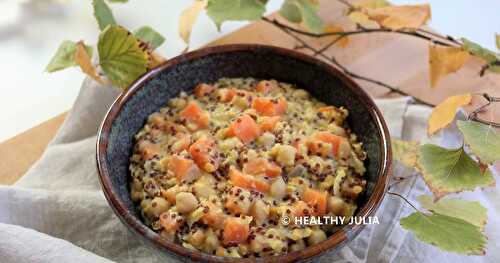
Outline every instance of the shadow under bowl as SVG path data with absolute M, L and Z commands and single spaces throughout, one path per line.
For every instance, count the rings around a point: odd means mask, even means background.
M 272 79 L 293 84 L 310 92 L 313 97 L 329 105 L 343 106 L 349 110 L 348 125 L 363 144 L 367 153 L 366 168 L 367 190 L 360 200 L 356 216 L 364 217 L 373 216 L 384 196 L 391 167 L 391 157 L 390 138 L 386 125 L 380 112 L 370 97 L 351 79 L 333 67 L 313 57 L 287 49 L 260 45 L 227 45 L 202 49 L 176 57 L 147 73 L 130 86 L 113 104 L 106 115 L 98 135 L 96 156 L 100 181 L 106 198 L 116 214 L 129 229 L 155 246 L 169 257 L 185 260 L 212 262 L 229 261 L 233 262 L 248 261 L 252 259 L 239 259 L 219 257 L 188 249 L 164 239 L 142 222 L 139 210 L 131 200 L 129 189 L 129 159 L 132 153 L 134 142 L 134 136 L 143 126 L 148 116 L 163 107 L 169 99 L 177 96 L 182 91 L 190 92 L 197 84 L 214 82 L 221 78 L 234 78 L 251 77 L 259 79 Z M 310 259 L 326 251 L 335 252 L 352 239 L 362 230 L 363 225 L 346 225 L 330 236 L 327 240 L 299 251 L 277 256 L 258 258 L 263 262 L 287 262 Z

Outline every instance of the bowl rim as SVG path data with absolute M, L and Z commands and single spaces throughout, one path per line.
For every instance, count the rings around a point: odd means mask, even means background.
M 129 229 L 143 237 L 161 249 L 170 254 L 174 253 L 177 257 L 187 257 L 193 261 L 216 262 L 224 262 L 228 260 L 232 262 L 252 262 L 256 260 L 260 262 L 290 262 L 310 258 L 332 249 L 339 248 L 353 238 L 364 228 L 363 224 L 345 225 L 326 240 L 313 246 L 309 246 L 302 250 L 288 253 L 282 255 L 257 258 L 244 258 L 240 259 L 216 256 L 199 251 L 195 251 L 169 241 L 163 238 L 144 224 L 129 211 L 119 197 L 113 190 L 106 161 L 106 154 L 109 136 L 113 123 L 124 105 L 135 93 L 143 87 L 145 83 L 166 69 L 189 60 L 194 60 L 209 55 L 242 51 L 248 51 L 265 50 L 306 62 L 321 67 L 327 72 L 336 76 L 365 104 L 374 121 L 381 139 L 380 152 L 380 168 L 378 172 L 378 179 L 372 193 L 368 200 L 358 211 L 356 216 L 367 217 L 374 215 L 385 195 L 387 187 L 387 181 L 391 170 L 392 156 L 390 138 L 387 126 L 380 111 L 372 99 L 355 81 L 335 67 L 309 55 L 293 50 L 280 47 L 256 44 L 231 44 L 209 47 L 200 49 L 180 55 L 168 60 L 140 77 L 130 85 L 128 89 L 120 94 L 111 105 L 104 118 L 98 131 L 96 146 L 96 156 L 98 176 L 105 197 L 112 209 L 118 217 Z

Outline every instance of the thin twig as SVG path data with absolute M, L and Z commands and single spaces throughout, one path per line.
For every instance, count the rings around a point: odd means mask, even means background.
M 462 43 L 451 36 L 447 35 L 448 36 L 444 36 L 440 34 L 427 30 L 419 28 L 419 29 L 415 30 L 418 32 L 430 35 L 436 38 L 439 38 L 444 40 L 449 41 L 459 46 L 463 45 L 463 43 Z
M 392 178 L 395 182 L 391 184 L 388 186 L 388 190 L 390 190 L 395 186 L 409 179 L 414 177 L 419 174 L 417 173 L 413 173 L 409 176 L 401 177 L 402 176 L 397 177 L 397 176 Z
M 400 194 L 398 193 L 387 191 L 387 194 L 393 195 L 401 198 L 402 199 L 414 209 L 418 212 L 421 212 L 423 214 L 420 210 L 413 205 L 409 200 Z
M 357 30 L 321 33 L 315 33 L 302 30 L 284 24 L 275 19 L 270 19 L 264 16 L 262 20 L 275 26 L 279 29 L 293 38 L 301 44 L 296 46 L 295 49 L 306 49 L 312 52 L 315 56 L 319 56 L 324 59 L 332 63 L 346 74 L 353 78 L 369 82 L 388 89 L 391 93 L 395 93 L 404 96 L 409 96 L 413 98 L 414 103 L 434 107 L 435 105 L 424 101 L 418 98 L 414 97 L 398 88 L 390 85 L 381 81 L 377 80 L 352 72 L 342 64 L 333 56 L 329 57 L 324 53 L 330 48 L 343 38 L 352 35 L 371 33 L 396 33 L 411 36 L 429 41 L 437 45 L 450 46 L 455 46 L 459 47 L 464 44 L 450 36 L 445 36 L 423 29 L 407 29 L 394 30 L 384 27 L 376 29 L 366 28 L 357 23 Z M 484 120 L 478 117 L 478 113 L 489 107 L 494 102 L 499 102 L 500 98 L 492 97 L 487 94 L 482 94 L 488 102 L 475 110 L 469 115 L 469 120 L 475 121 L 495 127 L 500 127 L 500 123 Z M 305 41 L 293 33 L 305 36 L 318 38 L 330 36 L 339 36 L 320 49 L 314 48 Z M 483 76 L 485 72 L 491 65 L 500 66 L 500 61 L 495 61 L 482 67 L 479 75 Z M 352 9 L 356 8 L 351 4 L 344 0 L 336 0 Z
M 359 27 L 359 29 L 350 31 L 327 32 L 323 33 L 315 33 L 303 30 L 298 29 L 294 27 L 282 23 L 275 19 L 270 19 L 266 17 L 262 17 L 263 21 L 273 24 L 279 27 L 288 29 L 290 31 L 306 36 L 318 38 L 326 37 L 331 36 L 347 36 L 360 34 L 373 33 L 395 33 L 412 36 L 418 38 L 433 42 L 434 44 L 446 46 L 451 46 L 456 44 L 451 44 L 449 39 L 445 39 L 450 42 L 445 42 L 426 35 L 421 33 L 417 30 L 411 29 L 403 29 L 395 30 L 387 28 L 369 28 Z
M 392 92 L 404 96 L 408 96 L 413 97 L 415 103 L 429 106 L 434 107 L 435 105 L 414 97 L 407 93 L 397 88 L 383 82 L 367 77 L 360 75 L 356 73 L 352 72 L 339 62 L 337 60 L 334 56 L 330 57 L 326 55 L 322 52 L 316 54 L 330 62 L 336 66 L 346 74 L 352 77 L 357 79 L 366 81 L 383 87 L 388 89 Z M 292 37 L 300 43 L 300 47 L 311 51 L 315 53 L 318 51 L 306 42 L 302 39 L 294 34 L 286 27 L 281 27 L 278 23 L 277 27 Z
M 341 40 L 346 37 L 348 37 L 345 35 L 341 35 L 343 36 L 340 36 L 335 39 L 326 45 L 322 48 L 321 48 L 315 52 L 315 55 L 319 55 L 317 54 L 322 53 L 324 52 Z

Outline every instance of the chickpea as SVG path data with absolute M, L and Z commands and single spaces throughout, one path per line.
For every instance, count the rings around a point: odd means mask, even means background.
M 328 207 L 328 211 L 334 214 L 335 215 L 340 216 L 344 215 L 345 208 L 345 204 L 344 200 L 336 196 L 330 196 L 328 199 L 327 205 Z
M 197 198 L 207 198 L 211 195 L 216 195 L 217 192 L 215 191 L 213 187 L 204 182 L 197 181 L 193 186 L 193 191 L 195 194 Z
M 257 199 L 258 200 L 255 200 L 251 209 L 250 213 L 253 217 L 257 224 L 261 224 L 265 222 L 267 219 L 269 215 L 270 210 L 268 206 L 261 200 Z
M 270 195 L 277 199 L 282 199 L 286 194 L 286 185 L 282 177 L 277 177 L 271 185 L 270 188 Z
M 206 236 L 204 244 L 204 251 L 207 252 L 212 252 L 218 248 L 220 244 L 219 240 L 217 236 L 213 231 L 213 230 L 209 228 L 206 233 Z
M 299 251 L 305 249 L 306 245 L 305 247 L 305 242 L 301 239 L 299 240 L 297 240 L 296 243 L 295 243 L 290 246 L 290 250 L 293 251 Z
M 174 98 L 169 101 L 168 105 L 171 107 L 178 109 L 184 108 L 186 106 L 187 102 L 185 99 L 179 98 Z
M 151 203 L 147 210 L 145 210 L 150 216 L 151 217 L 155 217 L 155 218 L 160 216 L 160 214 L 166 211 L 170 208 L 170 205 L 167 200 L 162 197 L 155 197 L 151 202 Z
M 136 202 L 143 199 L 144 197 L 144 193 L 143 191 L 139 191 L 132 189 L 131 192 L 131 198 L 133 202 Z
M 294 97 L 300 99 L 307 99 L 309 97 L 309 93 L 306 90 L 302 89 L 295 89 L 292 94 L 293 96 Z
M 264 237 L 260 235 L 257 235 L 250 243 L 250 248 L 254 253 L 258 253 L 262 252 L 266 244 L 265 241 Z
M 270 146 L 274 145 L 275 140 L 275 136 L 272 133 L 266 132 L 257 138 L 257 144 L 263 146 L 267 148 L 272 147 Z
M 309 245 L 312 245 L 317 244 L 327 239 L 326 235 L 323 230 L 317 229 L 315 230 L 313 230 L 313 231 L 310 236 L 309 236 L 307 241 Z
M 132 201 L 136 202 L 143 199 L 144 197 L 143 185 L 141 181 L 135 178 L 134 178 L 132 182 L 131 183 L 131 197 Z
M 274 155 L 277 162 L 285 166 L 293 166 L 295 162 L 295 156 L 297 151 L 294 147 L 290 145 L 286 145 L 276 144 L 271 150 L 271 154 Z
M 196 247 L 201 247 L 203 244 L 206 238 L 206 236 L 203 230 L 204 229 L 198 229 L 192 234 L 191 235 L 188 240 L 190 244 L 191 244 Z
M 234 193 L 235 192 L 239 190 L 239 194 L 231 194 L 227 196 L 227 199 L 224 205 L 225 208 L 232 213 L 237 214 L 241 214 L 245 215 L 249 214 L 252 204 L 250 200 L 250 192 L 247 191 L 237 187 L 233 187 Z
M 348 159 L 346 158 L 348 158 L 351 151 L 351 147 L 348 141 L 346 140 L 341 140 L 340 145 L 339 143 L 338 154 L 338 158 Z
M 176 207 L 178 212 L 183 213 L 188 213 L 194 211 L 198 205 L 198 201 L 195 196 L 191 193 L 185 192 L 181 192 L 176 195 Z

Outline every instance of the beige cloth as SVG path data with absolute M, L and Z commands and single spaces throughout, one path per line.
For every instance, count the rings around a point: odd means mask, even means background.
M 0 187 L 0 262 L 158 262 L 168 262 L 173 261 L 149 246 L 144 244 L 123 225 L 109 207 L 101 191 L 96 172 L 95 156 L 95 145 L 97 129 L 107 109 L 118 94 L 117 90 L 98 86 L 90 80 L 86 80 L 71 112 L 62 127 L 41 158 L 20 181 L 10 187 L 6 186 Z M 500 261 L 499 234 L 499 204 L 498 191 L 489 191 L 485 193 L 472 193 L 471 197 L 481 200 L 489 209 L 490 223 L 485 227 L 489 237 L 488 257 L 466 257 L 442 252 L 431 246 L 419 243 L 415 238 L 400 227 L 398 219 L 412 211 L 401 200 L 387 195 L 377 214 L 381 224 L 367 226 L 358 237 L 336 255 L 328 253 L 317 260 L 324 262 L 434 262 L 496 262 Z M 424 140 L 426 118 L 430 112 L 429 108 L 408 104 L 409 98 L 378 100 L 377 103 L 383 112 L 393 137 L 416 140 Z M 426 190 L 418 176 L 413 177 L 392 190 L 407 196 L 411 200 Z M 393 173 L 398 176 L 412 176 L 413 172 L 397 165 Z M 459 142 L 450 128 L 448 143 Z

